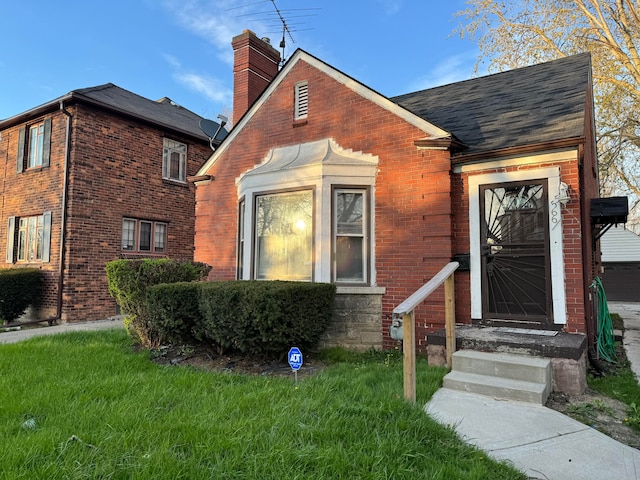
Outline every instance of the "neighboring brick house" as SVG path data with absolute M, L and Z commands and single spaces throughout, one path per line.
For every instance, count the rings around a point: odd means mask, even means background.
M 116 303 L 108 294 L 104 264 L 117 258 L 150 257 L 193 258 L 195 188 L 185 178 L 197 171 L 211 154 L 208 137 L 198 128 L 201 117 L 164 98 L 155 102 L 111 84 L 73 91 L 61 97 L 0 122 L 0 155 L 3 161 L 0 220 L 0 254 L 5 268 L 38 267 L 43 271 L 46 283 L 43 298 L 35 314 L 37 319 L 66 322 L 102 319 L 118 313 Z
M 464 265 L 455 275 L 456 322 L 561 331 L 586 335 L 592 322 L 588 287 L 598 266 L 589 216 L 589 200 L 598 196 L 590 56 L 585 54 L 396 97 L 386 97 L 304 51 L 298 49 L 278 72 L 279 54 L 270 44 L 248 30 L 234 38 L 234 129 L 195 176 L 196 192 L 195 259 L 213 265 L 210 279 L 293 279 L 335 283 L 338 287 L 337 314 L 325 343 L 368 348 L 394 345 L 388 333 L 393 309 L 455 257 Z M 417 349 L 425 353 L 430 333 L 444 327 L 443 286 L 416 310 Z

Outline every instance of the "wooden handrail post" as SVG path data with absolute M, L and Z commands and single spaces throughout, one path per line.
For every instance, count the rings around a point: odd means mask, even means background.
M 446 360 L 447 366 L 450 370 L 452 366 L 452 356 L 455 351 L 456 347 L 455 322 L 455 296 L 454 273 L 448 276 L 444 283 L 445 303 L 445 312 Z
M 402 328 L 403 326 L 403 364 L 404 386 L 404 399 L 415 403 L 416 399 L 416 354 L 415 331 L 414 312 L 412 311 L 403 315 Z

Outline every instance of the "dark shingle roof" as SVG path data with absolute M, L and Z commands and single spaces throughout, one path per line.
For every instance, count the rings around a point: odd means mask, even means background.
M 199 126 L 200 116 L 176 104 L 166 97 L 156 101 L 151 100 L 109 83 L 103 85 L 75 90 L 69 93 L 75 98 L 87 98 L 107 107 L 159 125 L 175 129 L 204 140 L 208 139 Z
M 467 147 L 462 153 L 469 154 L 542 143 L 583 136 L 588 86 L 591 70 L 590 55 L 586 53 L 568 57 L 553 61 L 395 97 L 391 100 L 422 118 L 451 133 Z
M 111 83 L 106 84 L 72 91 L 67 94 L 14 116 L 0 121 L 0 128 L 4 128 L 27 120 L 32 117 L 58 109 L 60 102 L 71 103 L 75 101 L 94 105 L 121 114 L 129 116 L 172 131 L 188 135 L 207 142 L 207 137 L 200 128 L 201 117 L 187 109 L 178 105 L 165 96 L 156 102 L 124 89 Z M 226 130 L 222 129 L 218 135 L 219 141 L 227 134 Z

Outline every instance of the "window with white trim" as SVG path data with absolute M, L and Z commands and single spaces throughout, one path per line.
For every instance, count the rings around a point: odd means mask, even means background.
M 27 168 L 33 168 L 42 165 L 44 141 L 44 123 L 39 123 L 41 124 L 31 126 L 29 130 L 29 138 L 28 159 Z
M 167 223 L 128 218 L 124 218 L 122 226 L 122 250 L 127 252 L 138 253 L 148 253 L 159 254 L 166 253 L 167 227 Z
M 302 82 L 299 82 L 294 85 L 294 120 L 302 119 L 307 117 L 308 113 L 308 84 L 307 80 Z
M 242 279 L 244 270 L 244 260 L 245 238 L 245 201 L 246 200 L 242 199 L 239 204 L 238 223 L 238 235 L 237 258 L 237 270 L 236 275 L 238 279 Z
M 11 216 L 8 220 L 6 258 L 6 263 L 21 262 L 29 263 L 38 262 L 50 262 L 51 222 L 51 212 L 45 212 L 41 215 L 22 217 Z
M 32 169 L 50 166 L 50 160 L 52 121 L 50 117 L 36 123 L 26 125 L 19 130 L 18 135 L 17 164 L 17 173 L 21 173 L 26 169 Z
M 333 249 L 334 264 L 333 269 L 333 278 L 335 282 L 362 283 L 367 279 L 367 226 L 366 189 L 356 189 L 336 188 L 334 190 L 332 206 L 334 222 Z
M 311 189 L 302 191 L 259 195 L 256 197 L 255 218 L 255 270 L 257 279 L 274 280 L 288 280 L 311 281 L 312 277 L 313 240 L 312 236 L 313 206 L 313 193 Z
M 164 179 L 175 180 L 175 181 L 184 182 L 186 181 L 186 165 L 187 145 L 164 137 L 163 146 L 163 154 L 162 175 Z

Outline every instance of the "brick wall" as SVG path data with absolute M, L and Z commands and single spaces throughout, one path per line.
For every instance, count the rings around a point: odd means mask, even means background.
M 116 304 L 108 293 L 105 271 L 106 262 L 125 256 L 121 249 L 122 221 L 123 216 L 146 220 L 167 222 L 167 252 L 163 256 L 181 259 L 193 259 L 193 247 L 195 198 L 193 185 L 162 180 L 162 157 L 164 132 L 143 123 L 83 105 L 67 108 L 73 116 L 70 166 L 68 174 L 68 194 L 62 317 L 62 321 L 81 321 L 101 319 L 116 314 Z M 51 313 L 56 310 L 61 221 L 61 208 L 66 120 L 62 113 L 56 111 L 52 118 L 51 167 L 15 174 L 15 158 L 18 125 L 3 133 L 0 150 L 8 153 L 8 165 L 4 187 L 4 205 L 0 227 L 0 254 L 5 258 L 7 216 L 40 214 L 45 210 L 52 210 L 51 263 L 38 265 L 48 274 L 43 306 Z M 187 175 L 194 175 L 211 153 L 206 141 L 200 142 L 166 133 L 167 137 L 187 144 Z
M 213 265 L 210 279 L 234 279 L 235 273 L 238 202 L 235 178 L 260 163 L 271 148 L 331 138 L 343 147 L 379 156 L 379 168 L 375 192 L 375 223 L 377 285 L 387 288 L 382 300 L 382 327 L 387 347 L 392 345 L 387 333 L 392 309 L 434 275 L 450 260 L 452 252 L 450 165 L 448 153 L 441 151 L 419 151 L 412 141 L 424 137 L 425 133 L 359 95 L 308 64 L 302 61 L 295 65 L 276 90 L 246 125 L 207 173 L 216 176 L 214 181 L 197 187 L 195 259 Z M 426 331 L 436 324 L 441 324 L 444 308 L 442 288 L 418 309 L 416 317 L 419 321 L 417 332 L 419 345 L 426 344 Z M 309 114 L 306 121 L 293 123 L 294 83 L 308 80 Z

